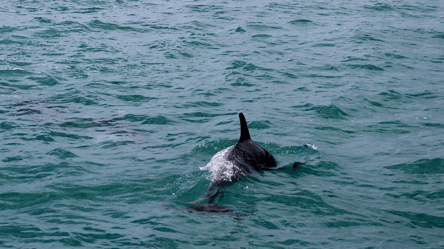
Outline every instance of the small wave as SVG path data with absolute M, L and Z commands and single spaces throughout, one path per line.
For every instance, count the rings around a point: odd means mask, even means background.
M 424 126 L 436 128 L 440 128 L 442 129 L 444 128 L 444 124 L 439 123 L 435 123 L 427 122 L 428 123 L 424 123 Z
M 253 35 L 252 38 L 271 38 L 272 36 L 273 35 L 263 34 L 255 34 L 257 35 Z
M 7 157 L 3 159 L 2 158 L 2 162 L 14 162 L 23 160 L 23 157 L 19 156 L 9 156 L 11 157 Z
M 17 112 L 12 115 L 16 116 L 29 115 L 35 114 L 39 114 L 43 113 L 39 110 L 34 109 L 30 108 L 22 108 L 24 109 L 20 109 L 16 111 Z
M 408 59 L 408 58 L 402 55 L 397 54 L 393 53 L 384 53 L 385 56 L 396 59 Z
M 439 33 L 435 35 L 434 34 L 433 38 L 437 38 L 444 39 L 444 33 Z
M 38 21 L 40 23 L 51 23 L 52 21 L 51 19 L 43 17 L 34 17 L 34 20 Z
M 353 69 L 363 69 L 375 71 L 384 71 L 384 69 L 380 67 L 370 64 L 356 64 L 354 65 L 348 65 Z
M 337 176 L 339 165 L 336 163 L 329 161 L 320 161 L 315 164 L 314 165 L 310 162 L 299 168 L 298 171 L 300 174 L 304 174 L 317 176 L 322 177 L 333 177 Z
M 194 117 L 192 118 L 196 117 L 200 118 L 205 117 L 215 117 L 220 115 L 215 114 L 200 112 L 194 112 L 192 113 L 186 113 L 182 115 L 185 117 Z
M 86 95 L 83 93 L 79 91 L 75 90 L 76 91 L 71 91 L 64 93 L 52 96 L 53 97 L 48 98 L 48 102 L 57 103 L 70 104 L 74 103 L 81 104 L 88 106 L 94 105 L 92 106 L 99 105 L 99 103 L 95 101 L 100 98 L 96 95 L 94 96 L 90 95 Z
M 208 107 L 217 107 L 223 105 L 222 103 L 214 102 L 200 101 L 196 101 L 198 102 L 189 102 L 185 104 L 182 106 L 180 107 L 184 108 L 197 107 L 197 108 Z
M 410 133 L 413 126 L 410 126 L 398 120 L 391 120 L 393 121 L 388 121 L 378 122 L 378 123 L 374 125 L 369 125 L 365 127 L 370 129 L 368 131 L 380 133 L 397 134 L 406 134 Z
M 394 100 L 400 99 L 404 98 L 404 95 L 393 90 L 387 90 L 389 91 L 385 91 L 378 94 L 381 96 L 383 96 L 387 98 L 387 99 Z
M 43 77 L 30 77 L 27 79 L 33 80 L 42 85 L 50 86 L 54 86 L 61 83 L 56 79 L 57 78 L 47 75 Z
M 60 124 L 60 127 L 69 128 L 89 128 L 93 127 L 98 126 L 98 124 L 93 122 L 93 119 L 91 118 L 72 118 L 71 121 L 67 121 Z
M 344 133 L 349 135 L 352 134 L 356 133 L 355 131 L 342 129 L 336 127 L 326 126 L 316 126 L 315 129 L 317 130 L 326 131 L 330 131 L 328 132 L 332 134 L 335 133 Z
M 152 99 L 156 99 L 155 98 L 143 96 L 144 95 L 120 95 L 116 96 L 118 99 L 129 102 L 146 102 Z
M 11 76 L 21 76 L 33 74 L 33 73 L 20 68 L 12 68 L 14 69 L 0 70 L 0 76 L 6 77 Z
M 236 60 L 232 62 L 230 67 L 227 67 L 226 70 L 240 69 L 241 68 L 245 71 L 252 72 L 256 70 L 262 70 L 266 71 L 271 69 L 264 68 L 256 65 L 252 63 L 248 63 L 244 61 L 240 61 Z
M 81 8 L 78 10 L 73 12 L 76 13 L 85 14 L 96 13 L 105 9 L 98 7 L 90 7 L 88 8 Z
M 304 25 L 308 24 L 313 23 L 311 20 L 305 19 L 295 19 L 297 20 L 293 20 L 289 22 L 290 24 L 299 25 Z
M 390 11 L 394 10 L 392 6 L 388 4 L 382 3 L 378 3 L 371 6 L 367 5 L 365 5 L 364 8 L 377 11 Z
M 441 217 L 428 214 L 420 213 L 409 212 L 399 211 L 391 210 L 393 211 L 388 211 L 391 213 L 401 217 L 409 219 L 411 224 L 415 227 L 430 228 L 444 228 L 444 217 Z
M 126 114 L 125 116 L 124 114 L 123 120 L 131 122 L 140 122 L 144 121 L 149 117 L 146 115 L 140 115 L 130 114 Z
M 1 27 L 0 28 L 0 34 L 3 33 L 8 33 L 13 32 L 19 29 L 16 27 L 7 26 L 3 26 Z
M 61 132 L 55 132 L 53 131 L 49 133 L 49 136 L 54 137 L 68 138 L 74 140 L 88 139 L 89 140 L 94 138 L 92 137 L 86 136 L 82 136 L 74 134 L 72 134 Z
M 310 144 L 305 144 L 307 145 L 299 146 L 295 146 L 281 147 L 283 148 L 276 146 L 277 147 L 272 149 L 275 153 L 273 154 L 277 155 L 286 156 L 291 155 L 292 157 L 297 155 L 298 158 L 310 157 L 310 158 L 314 157 L 319 156 L 319 154 L 318 147 L 314 145 Z
M 174 124 L 175 122 L 163 116 L 159 116 L 155 117 L 150 117 L 145 119 L 142 123 L 143 124 L 152 124 L 161 125 Z
M 250 24 L 246 26 L 254 30 L 261 31 L 271 30 L 282 29 L 282 27 L 278 26 L 273 26 L 262 24 Z
M 433 159 L 420 159 L 413 163 L 406 163 L 389 166 L 387 166 L 384 168 L 396 170 L 401 170 L 408 174 L 444 174 L 444 159 L 440 158 L 437 158 Z
M 336 45 L 332 43 L 317 43 L 312 46 L 314 47 L 335 47 Z
M 55 38 L 53 39 L 62 37 L 62 32 L 59 30 L 54 28 L 50 28 L 42 31 L 39 31 L 34 34 L 35 37 L 49 39 L 53 38 Z
M 383 42 L 383 40 L 375 38 L 369 34 L 360 34 L 362 35 L 358 35 L 354 38 L 356 38 L 358 43 L 366 42 L 371 41 L 369 42 L 375 41 L 379 42 Z
M 235 32 L 241 32 L 239 33 L 247 32 L 241 27 L 239 27 L 235 29 Z
M 93 20 L 88 24 L 91 28 L 107 30 L 113 30 L 132 31 L 143 32 L 144 30 L 128 26 L 121 26 L 117 24 L 112 23 L 108 23 L 97 20 Z
M 0 45 L 9 45 L 13 44 L 22 45 L 25 43 L 20 41 L 8 39 L 1 39 L 0 41 Z
M 13 130 L 11 129 L 15 128 L 15 123 L 9 122 L 4 122 L 6 121 L 0 123 L 0 131 L 3 130 L 3 131 L 8 130 Z
M 50 155 L 58 157 L 58 158 L 63 160 L 69 158 L 74 158 L 79 157 L 73 153 L 63 149 L 59 148 L 57 148 L 47 153 L 47 155 Z
M 20 61 L 10 61 L 12 60 L 6 62 L 8 63 L 15 66 L 20 66 L 20 67 L 32 65 L 32 63 Z
M 429 91 L 422 91 L 424 92 L 410 94 L 406 94 L 406 96 L 413 98 L 428 99 L 433 99 L 438 98 L 440 97 L 436 95 L 436 94 Z
M 321 117 L 329 119 L 346 119 L 344 118 L 351 116 L 339 108 L 335 105 L 333 104 L 331 104 L 327 106 L 317 105 L 319 106 L 311 106 L 313 107 L 306 109 L 309 111 L 314 111 L 319 114 L 320 114 Z
M 266 129 L 270 128 L 270 124 L 272 124 L 268 121 L 254 121 L 250 123 L 249 126 L 250 129 Z

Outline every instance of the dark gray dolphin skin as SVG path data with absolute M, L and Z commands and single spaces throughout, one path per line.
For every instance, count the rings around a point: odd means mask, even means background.
M 227 157 L 227 160 L 231 161 L 243 171 L 246 173 L 250 173 L 261 170 L 269 170 L 274 168 L 277 166 L 277 162 L 273 156 L 265 149 L 257 144 L 251 139 L 248 127 L 244 115 L 239 112 L 239 116 L 241 128 L 241 132 L 239 141 L 237 143 L 232 149 Z
M 230 209 L 226 208 L 214 203 L 215 198 L 221 193 L 220 189 L 232 183 L 240 180 L 249 174 L 266 170 L 274 170 L 278 164 L 273 155 L 264 148 L 257 144 L 251 139 L 245 116 L 239 112 L 240 126 L 241 129 L 239 141 L 227 152 L 225 159 L 235 165 L 231 179 L 218 179 L 211 182 L 210 187 L 206 196 L 209 198 L 209 202 L 204 204 L 199 204 L 189 208 L 194 211 L 218 213 L 232 213 Z M 301 164 L 297 161 L 293 166 L 293 170 Z

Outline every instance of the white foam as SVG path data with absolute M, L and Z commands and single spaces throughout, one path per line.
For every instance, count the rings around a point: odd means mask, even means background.
M 312 145 L 307 143 L 306 145 L 311 148 L 315 150 L 318 150 L 318 147 L 316 145 Z
M 211 174 L 211 179 L 212 181 L 216 180 L 221 181 L 232 181 L 232 178 L 239 169 L 238 167 L 231 162 L 226 159 L 226 156 L 233 147 L 234 146 L 231 146 L 227 148 L 220 151 L 215 154 L 207 165 L 203 167 L 200 167 L 200 170 L 207 170 L 212 173 Z

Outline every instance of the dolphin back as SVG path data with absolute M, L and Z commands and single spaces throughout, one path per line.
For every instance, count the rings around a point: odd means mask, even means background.
M 227 156 L 227 160 L 232 161 L 236 165 L 245 171 L 244 173 L 251 173 L 255 171 L 264 170 L 269 170 L 277 166 L 277 163 L 273 156 L 264 148 L 257 144 L 251 139 L 247 123 L 245 117 L 242 113 L 239 113 L 240 126 L 241 130 L 240 138 L 238 142 L 232 149 Z
M 233 162 L 235 165 L 249 173 L 262 170 L 271 170 L 277 166 L 277 162 L 271 153 L 270 153 L 264 148 L 254 142 L 254 141 L 250 139 L 240 142 L 235 145 L 227 156 L 228 160 Z

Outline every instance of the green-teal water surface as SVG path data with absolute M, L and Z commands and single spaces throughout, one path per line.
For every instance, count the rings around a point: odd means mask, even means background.
M 444 246 L 444 1 L 425 0 L 303 1 L 213 1 L 209 0 L 177 1 L 11 0 L 0 5 L 0 248 L 53 248 L 74 247 L 97 248 L 435 248 Z M 245 113 L 253 140 L 268 149 L 278 160 L 282 169 L 254 174 L 228 187 L 217 203 L 242 215 L 201 213 L 184 209 L 193 201 L 203 201 L 210 182 L 208 171 L 202 170 L 215 153 L 236 143 L 239 136 L 238 112 Z M 291 166 L 296 160 L 304 163 L 293 173 Z

